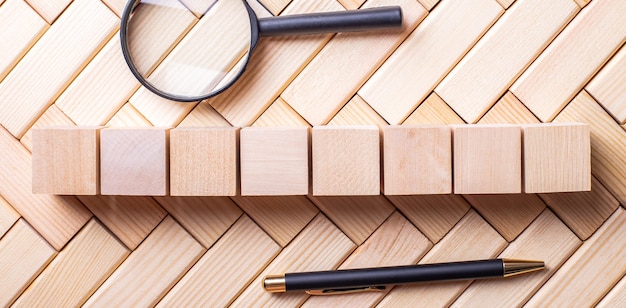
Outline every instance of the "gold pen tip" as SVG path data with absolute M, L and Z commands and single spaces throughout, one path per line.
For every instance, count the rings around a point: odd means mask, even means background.
M 537 271 L 542 270 L 546 267 L 544 261 L 530 260 L 523 260 L 503 259 L 504 273 L 504 277 L 508 277 L 523 274 Z
M 264 289 L 269 292 L 274 293 L 279 293 L 286 292 L 285 277 L 284 275 L 269 275 L 264 277 L 262 281 Z

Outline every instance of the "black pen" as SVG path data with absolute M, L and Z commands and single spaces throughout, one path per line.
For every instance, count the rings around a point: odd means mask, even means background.
M 384 291 L 387 285 L 397 285 L 420 282 L 433 281 L 507 277 L 537 271 L 544 268 L 544 261 L 538 261 L 503 259 L 484 260 L 428 264 L 371 268 L 353 269 L 329 271 L 290 273 L 279 275 L 268 275 L 263 280 L 263 286 L 269 292 L 276 293 L 294 291 L 305 291 L 310 294 L 317 295 L 358 292 L 363 291 Z

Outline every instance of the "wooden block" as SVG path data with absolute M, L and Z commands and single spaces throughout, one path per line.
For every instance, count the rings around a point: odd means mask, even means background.
M 7 231 L 11 228 L 20 217 L 20 216 L 2 196 L 0 196 L 0 238 L 2 238 Z
M 480 119 L 479 124 L 514 124 L 537 123 L 541 122 L 508 90 L 505 95 Z
M 155 199 L 198 241 L 207 249 L 212 246 L 241 215 L 242 211 L 230 198 L 226 197 L 156 197 Z
M 177 127 L 183 128 L 184 127 L 226 127 L 232 125 L 219 113 L 210 105 L 205 103 L 200 103 L 194 108 L 192 112 L 185 117 L 185 118 Z
M 358 95 L 355 95 L 329 122 L 327 125 L 331 126 L 352 125 L 376 125 L 380 128 L 388 125 L 388 123 L 375 111 Z
M 626 213 L 623 208 L 619 208 L 590 239 L 584 242 L 581 246 L 567 261 L 541 288 L 530 300 L 527 304 L 529 307 L 560 306 L 564 307 L 573 305 L 590 306 L 598 302 L 606 293 L 608 288 L 612 288 L 623 276 L 626 271 L 626 239 L 624 235 L 626 231 Z
M 267 8 L 273 15 L 277 15 L 282 11 L 284 10 L 286 6 L 290 4 L 291 0 L 263 0 L 259 2 L 262 2 L 263 6 Z
M 496 0 L 504 9 L 508 9 L 515 1 L 516 0 Z
M 432 247 L 432 243 L 399 213 L 395 212 L 368 239 L 365 243 L 357 248 L 339 267 L 340 270 L 348 269 L 374 267 L 395 266 L 414 264 Z M 340 296 L 311 296 L 302 307 L 372 307 L 385 296 L 387 292 L 362 292 L 364 293 L 347 294 Z
M 464 198 L 459 195 L 449 195 L 425 195 L 403 196 L 386 196 L 394 206 L 404 214 L 422 233 L 428 237 L 431 242 L 436 243 L 440 241 L 459 221 L 467 212 L 471 207 Z
M 110 196 L 82 196 L 78 198 L 116 237 L 130 249 L 133 250 L 143 241 L 162 220 L 168 214 L 152 198 L 146 197 Z
M 118 17 L 122 15 L 123 10 L 126 4 L 126 0 L 102 0 L 102 2 L 106 4 Z
M 486 259 L 496 257 L 506 246 L 507 242 L 474 211 L 470 211 L 449 233 L 420 260 L 419 264 L 460 261 L 478 259 Z M 448 306 L 470 285 L 471 281 L 458 281 L 456 282 L 435 282 L 406 285 L 394 287 L 385 298 L 381 301 L 377 307 L 435 307 Z
M 617 307 L 621 307 L 626 305 L 626 276 L 624 276 L 616 286 L 612 288 L 612 289 L 602 300 L 602 301 L 598 303 L 597 307 L 602 308 Z
M 559 217 L 577 236 L 583 240 L 588 239 L 619 206 L 619 202 L 615 198 L 595 177 L 592 177 L 591 191 L 587 192 L 560 193 L 542 194 L 539 195 Z
M 520 193 L 522 185 L 521 162 L 521 130 L 519 126 L 507 125 L 492 125 L 483 124 L 479 125 L 467 125 L 453 126 L 454 193 L 461 194 Z
M 39 194 L 78 195 L 95 195 L 99 193 L 99 138 L 101 127 L 52 127 L 35 129 L 32 133 L 33 143 L 33 159 L 32 164 L 33 174 L 33 193 Z
M 319 212 L 318 208 L 305 196 L 258 196 L 254 197 L 231 197 L 245 212 L 249 216 L 282 247 L 288 245 L 307 225 Z
M 92 215 L 76 198 L 71 196 L 41 195 L 32 194 L 32 164 L 31 155 L 8 131 L 0 127 L 0 166 L 4 166 L 0 170 L 0 194 L 56 249 L 60 250 L 82 227 Z
M 419 3 L 425 8 L 430 11 L 439 1 L 440 0 L 418 0 Z
M 626 133 L 587 92 L 583 90 L 559 115 L 554 122 L 577 122 L 588 123 L 591 131 L 591 156 L 592 172 L 613 195 L 619 200 L 621 204 L 626 204 L 626 165 Z
M 444 1 L 434 9 L 360 89 L 358 93 L 378 112 L 391 124 L 400 124 L 407 118 L 464 55 L 489 28 L 504 11 L 494 0 L 473 0 L 471 1 Z M 457 21 L 452 24 L 450 20 Z
M 197 260 L 204 251 L 201 245 L 168 215 L 163 221 L 137 249 L 133 251 L 106 281 L 96 291 L 85 304 L 86 307 L 136 306 L 153 306 L 163 297 Z
M 524 188 L 526 193 L 587 191 L 591 190 L 591 151 L 589 125 L 581 123 L 549 123 L 545 124 L 533 124 L 523 125 Z
M 495 195 L 465 195 L 464 197 L 481 215 L 485 219 L 508 241 L 512 241 L 531 224 L 542 211 L 546 208 L 546 204 L 534 194 L 499 194 Z
M 307 195 L 309 191 L 309 127 L 299 127 L 245 128 L 241 129 L 240 145 L 241 173 L 241 192 L 242 196 L 253 195 Z
M 25 0 L 50 24 L 53 24 L 57 18 L 66 8 L 73 0 Z
M 44 32 L 50 26 L 27 4 L 22 0 L 10 0 L 0 8 L 0 37 L 2 37 L 3 47 L 0 51 L 0 82 L 9 72 L 28 50 Z
M 623 0 L 596 1 L 587 6 L 576 17 L 559 35 L 541 55 L 524 73 L 510 89 L 542 122 L 551 121 L 580 91 L 584 86 L 620 46 L 624 41 L 626 34 L 626 20 L 622 17 L 626 15 L 626 4 Z
M 74 122 L 73 122 L 53 103 L 46 111 L 22 137 L 20 141 L 28 150 L 32 152 L 32 131 L 38 128 L 41 128 L 53 126 L 75 126 Z
M 466 123 L 434 92 L 401 124 L 405 125 L 432 124 L 462 124 Z
M 547 209 L 514 241 L 498 256 L 501 258 L 543 260 L 547 268 L 542 271 L 517 277 L 512 279 L 491 279 L 476 281 L 469 286 L 454 303 L 452 307 L 477 307 L 496 306 L 505 307 L 522 306 L 559 268 L 580 245 L 581 241 L 553 214 Z
M 346 9 L 350 10 L 354 10 L 359 8 L 365 1 L 366 0 L 338 0 Z
M 314 218 L 304 230 L 286 247 L 272 261 L 247 287 L 232 304 L 232 307 L 271 306 L 299 306 L 307 299 L 308 295 L 302 292 L 297 292 L 278 295 L 267 292 L 261 287 L 261 279 L 267 275 L 291 272 L 330 270 L 334 269 L 355 249 L 355 245 L 325 217 L 320 214 Z
M 119 25 L 119 19 L 99 0 L 78 0 L 69 5 L 63 14 L 37 42 L 15 67 L 0 85 L 0 107 L 3 111 L 0 115 L 0 123 L 15 136 L 20 138 L 39 116 L 50 106 L 76 75 L 115 32 Z
M 172 196 L 232 196 L 237 194 L 238 188 L 238 138 L 239 128 L 226 127 L 222 128 L 178 128 L 170 130 L 170 191 Z
M 557 0 L 553 1 L 531 0 L 525 0 L 513 5 L 505 13 L 439 85 L 435 90 L 467 123 L 475 123 L 495 103 L 522 72 L 539 54 L 580 9 L 572 0 Z
M 407 0 L 369 0 L 362 8 L 368 8 L 387 5 L 400 5 L 403 9 L 403 26 L 400 30 L 369 33 L 341 33 L 337 34 L 287 87 L 281 96 L 288 103 L 312 125 L 326 124 L 334 115 L 357 91 L 364 84 L 368 78 L 411 32 L 426 15 L 427 11 L 415 1 Z M 341 70 L 341 74 L 336 73 Z
M 379 129 L 374 126 L 342 126 L 336 127 L 321 126 L 312 128 L 312 171 L 313 195 L 378 195 L 380 191 L 380 160 Z
M 228 306 L 231 302 L 235 300 L 241 289 L 245 288 L 256 276 L 261 269 L 280 251 L 280 247 L 248 217 L 244 214 L 224 235 L 189 271 L 159 303 L 157 307 L 185 306 L 220 307 Z M 211 286 L 211 290 L 207 293 L 207 286 Z
M 123 129 L 109 128 L 101 131 L 101 194 L 106 195 L 166 195 L 168 191 L 168 129 L 162 128 L 145 128 Z
M 58 307 L 81 306 L 89 297 L 111 274 L 130 252 L 126 247 L 125 247 L 101 225 L 96 220 L 92 220 L 85 227 L 58 255 L 35 280 L 13 305 L 17 307 L 33 307 L 41 305 L 49 305 Z
M 626 84 L 626 47 L 622 47 L 619 51 L 586 86 L 586 90 L 600 103 L 606 108 L 617 121 L 623 124 L 626 123 L 626 87 L 623 86 Z
M 286 103 L 283 99 L 279 97 L 275 102 L 270 105 L 268 109 L 263 112 L 260 116 L 252 125 L 254 127 L 265 127 L 270 126 L 274 127 L 279 126 L 309 126 L 309 124 Z
M 111 127 L 152 127 L 152 124 L 143 117 L 130 103 L 126 103 L 119 109 L 111 119 L 107 122 L 106 126 Z
M 382 128 L 383 136 L 383 171 L 384 175 L 383 186 L 383 194 L 390 195 L 435 194 L 448 194 L 452 192 L 452 139 L 450 126 L 388 126 Z
M 56 254 L 56 252 L 45 240 L 21 218 L 0 241 L 0 260 L 0 268 L 2 268 L 2 279 L 0 279 L 0 305 L 6 307 L 12 304 L 18 297 L 30 284 L 45 267 Z

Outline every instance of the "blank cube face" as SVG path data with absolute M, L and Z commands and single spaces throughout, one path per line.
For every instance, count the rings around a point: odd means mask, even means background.
M 529 193 L 587 191 L 591 190 L 591 162 L 590 133 L 588 125 L 577 123 L 556 123 L 550 124 L 524 125 L 523 130 L 524 152 L 524 192 Z
M 383 160 L 384 166 L 383 171 L 384 175 L 383 188 L 384 193 L 388 195 L 441 194 L 448 194 L 452 192 L 452 154 L 451 131 L 448 126 L 389 126 L 383 128 Z
M 374 126 L 351 127 L 333 126 L 322 126 L 312 128 L 312 159 L 313 181 L 313 195 L 380 195 L 380 154 L 379 129 Z
M 168 159 L 167 155 L 168 135 L 168 129 L 158 128 L 123 129 L 109 129 L 101 130 L 101 194 L 106 195 L 149 195 L 160 196 L 168 194 Z
M 459 194 L 486 194 L 509 193 L 520 193 L 522 188 L 521 161 L 521 128 L 517 126 L 505 125 L 466 125 L 464 126 L 453 126 L 453 145 L 454 193 Z
M 63 195 L 95 195 L 99 193 L 99 137 L 100 127 L 52 127 L 32 129 L 33 153 L 32 162 L 33 172 L 32 184 L 33 193 L 43 193 Z
M 237 176 L 238 134 L 239 128 L 227 127 L 223 128 L 178 128 L 170 131 L 170 194 L 174 196 L 233 196 L 237 194 Z
M 241 177 L 241 195 L 306 195 L 309 191 L 309 127 L 258 128 L 242 128 L 240 137 Z

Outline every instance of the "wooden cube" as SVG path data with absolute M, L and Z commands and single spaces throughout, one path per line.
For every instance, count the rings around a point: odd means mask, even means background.
M 240 138 L 241 178 L 241 195 L 306 195 L 309 191 L 309 126 L 304 127 L 250 127 L 242 129 Z
M 95 195 L 99 193 L 99 138 L 101 127 L 85 127 L 66 126 L 62 127 L 33 128 L 32 132 L 33 150 L 32 163 L 32 187 L 33 193 L 42 193 L 64 195 Z
M 383 138 L 383 192 L 387 195 L 440 194 L 448 194 L 452 192 L 452 151 L 451 130 L 449 126 L 410 126 L 387 126 L 382 128 Z
M 168 129 L 164 128 L 109 128 L 101 130 L 101 194 L 106 195 L 145 195 L 162 196 L 168 193 Z
M 238 136 L 239 128 L 227 127 L 213 128 L 177 128 L 170 131 L 170 194 L 174 196 L 235 196 L 238 190 L 237 179 L 238 157 Z
M 379 130 L 377 126 L 320 126 L 312 128 L 312 169 L 313 195 L 380 195 L 380 153 Z
M 531 124 L 523 126 L 524 188 L 525 193 L 537 193 L 587 191 L 591 190 L 591 163 L 590 130 L 588 124 L 576 123 L 548 123 L 544 124 Z
M 512 125 L 500 124 L 486 125 L 453 125 L 453 158 L 454 190 L 455 194 L 486 194 L 509 193 L 521 193 L 522 183 L 521 164 L 521 127 Z

